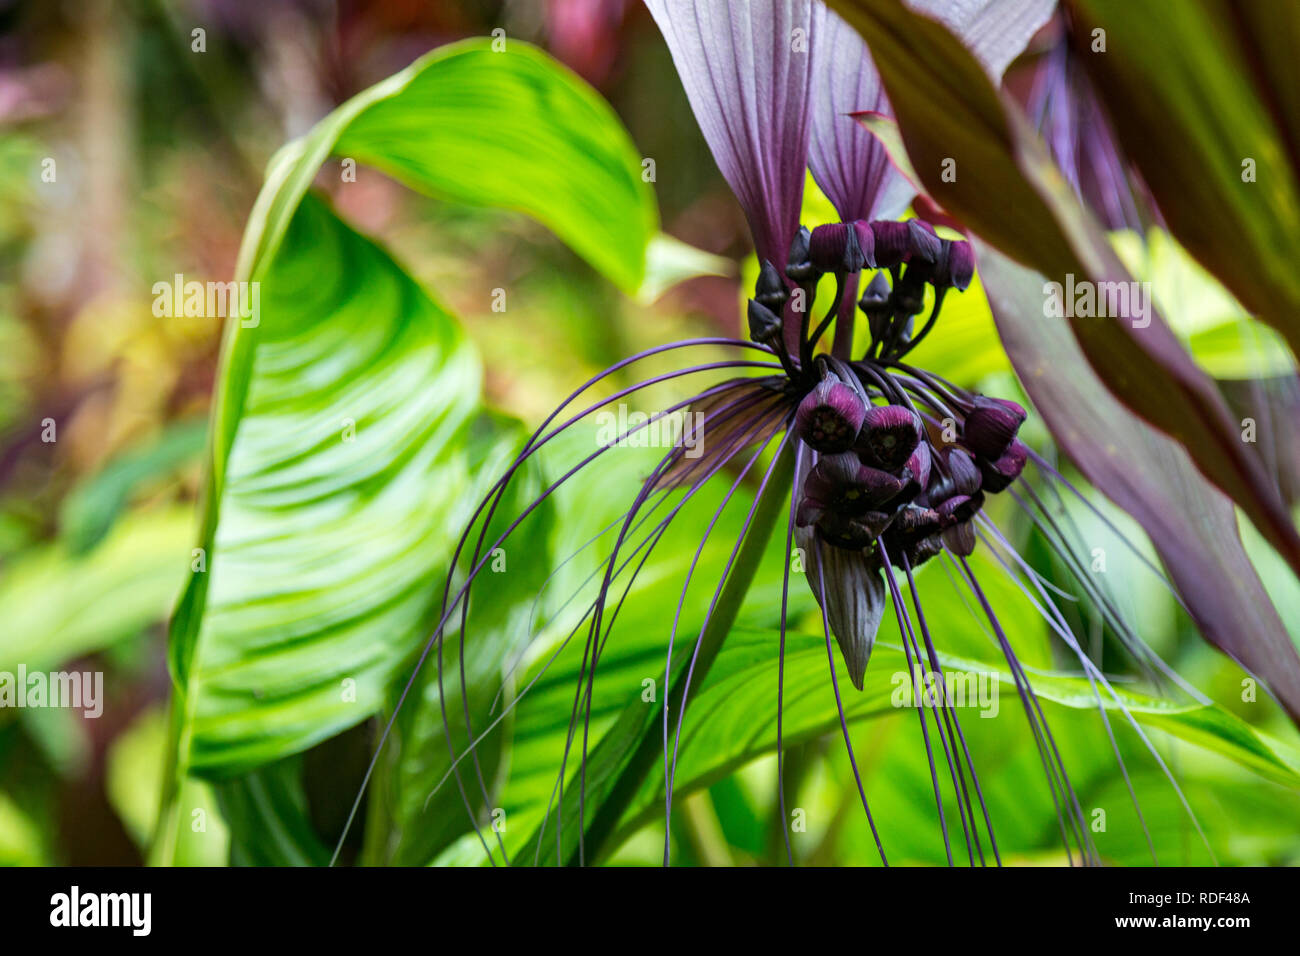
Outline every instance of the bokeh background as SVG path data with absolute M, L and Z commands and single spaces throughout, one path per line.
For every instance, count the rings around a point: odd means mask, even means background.
M 750 253 L 744 220 L 708 154 L 658 32 L 640 3 L 621 0 L 80 0 L 0 0 L 0 668 L 103 670 L 108 701 L 99 720 L 56 709 L 0 712 L 0 864 L 129 864 L 143 862 L 156 808 L 170 679 L 165 666 L 166 620 L 188 568 L 220 334 L 220 320 L 154 317 L 151 286 L 178 273 L 200 280 L 231 278 L 241 233 L 270 155 L 345 100 L 440 44 L 500 27 L 553 53 L 609 98 L 644 155 L 657 159 L 656 191 L 665 232 L 742 265 Z M 485 358 L 487 400 L 533 425 L 581 380 L 638 348 L 690 334 L 737 331 L 743 273 L 690 280 L 650 305 L 626 300 L 545 230 L 522 216 L 430 201 L 363 167 L 355 184 L 319 180 L 345 218 L 384 242 L 459 315 Z M 1294 794 L 1214 761 L 1189 758 L 1179 768 L 1198 807 L 1237 827 L 1215 843 L 1227 862 L 1289 864 L 1300 859 Z M 1167 594 L 1136 572 L 1118 588 L 1146 638 L 1187 676 L 1250 723 L 1287 733 L 1272 705 L 1241 701 L 1239 670 L 1206 647 Z M 690 805 L 681 862 L 771 861 L 770 810 L 753 775 L 736 774 Z M 811 742 L 792 757 L 800 784 L 831 821 L 807 860 L 832 863 L 855 859 L 854 793 L 835 740 Z M 986 315 L 977 302 L 956 307 L 951 336 L 931 344 L 925 363 L 964 383 L 1017 392 Z M 1293 630 L 1299 603 L 1265 548 L 1250 542 Z M 511 310 L 492 312 L 492 288 L 511 287 Z M 1095 788 L 1122 785 L 1099 761 Z M 1232 339 L 1210 358 L 1226 363 L 1240 352 Z M 1289 447 L 1266 436 L 1275 466 Z M 860 746 L 881 750 L 889 724 Z M 910 791 L 901 785 L 893 801 L 907 811 Z M 1078 624 L 1103 638 L 1082 607 Z M 881 773 L 901 760 L 882 751 Z M 194 50 L 194 29 L 203 29 L 203 52 Z M 1030 861 L 1061 862 L 1057 850 Z M 639 863 L 635 840 L 624 858 Z M 1145 846 L 1135 830 L 1135 860 Z
M 144 805 L 148 786 L 113 778 L 111 753 L 130 727 L 143 739 L 166 703 L 165 621 L 187 571 L 205 430 L 221 332 L 219 319 L 154 318 L 151 286 L 178 273 L 200 281 L 230 279 L 242 230 L 271 154 L 342 102 L 438 45 L 501 27 L 552 52 L 608 96 L 648 155 L 674 157 L 660 180 L 661 210 L 669 233 L 727 256 L 745 252 L 744 222 L 707 153 L 653 23 L 639 3 L 600 0 L 297 2 L 290 0 L 74 0 L 56 3 L 0 1 L 0 618 L 0 665 L 104 670 L 110 703 L 98 720 L 54 709 L 0 712 L 0 863 L 139 863 L 142 823 L 124 818 L 123 799 Z M 531 421 L 548 412 L 556 396 L 641 341 L 659 340 L 687 327 L 735 327 L 736 281 L 699 279 L 653 309 L 634 309 L 541 227 L 515 215 L 435 204 L 362 167 L 346 190 L 322 179 L 347 219 L 390 243 L 414 274 L 439 289 L 486 355 L 489 399 Z M 505 316 L 489 308 L 505 263 L 516 306 Z M 55 422 L 54 441 L 41 440 L 47 418 Z M 195 28 L 204 30 L 204 52 L 193 50 Z

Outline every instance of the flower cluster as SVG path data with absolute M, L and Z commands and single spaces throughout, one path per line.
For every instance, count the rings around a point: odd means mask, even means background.
M 781 356 L 795 407 L 793 425 L 798 444 L 797 535 L 811 562 L 810 582 L 844 654 L 852 681 L 859 686 L 887 597 L 881 575 L 895 565 L 909 571 L 946 549 L 957 557 L 971 555 L 976 543 L 975 519 L 989 493 L 1004 491 L 1022 472 L 1029 450 L 1016 436 L 1026 411 L 1013 401 L 968 393 L 902 361 L 934 327 L 948 289 L 965 290 L 975 268 L 969 242 L 941 238 L 928 223 L 917 220 L 840 222 L 799 230 L 792 244 L 784 277 L 765 260 L 748 310 L 751 336 Z M 815 351 L 821 336 L 834 319 L 851 330 L 854 307 L 847 290 L 856 290 L 862 269 L 876 270 L 855 307 L 866 317 L 869 337 L 860 358 L 852 358 L 851 341 L 840 337 L 831 352 Z M 818 283 L 827 274 L 835 277 L 836 301 L 815 328 L 809 321 Z M 794 321 L 801 325 L 796 355 L 781 348 L 783 328 Z M 932 310 L 918 332 L 914 325 L 932 288 Z
M 540 449 L 591 414 L 647 387 L 725 371 L 729 376 L 663 411 L 695 410 L 709 437 L 698 458 L 680 441 L 643 480 L 599 569 L 598 592 L 564 643 L 586 629 L 583 663 L 556 782 L 555 812 L 538 829 L 532 859 L 539 859 L 554 827 L 553 860 L 580 863 L 597 858 L 662 747 L 664 763 L 664 863 L 671 850 L 674 779 L 687 704 L 715 661 L 750 582 L 774 512 L 790 494 L 786 551 L 798 542 L 807 583 L 821 608 L 832 687 L 857 788 L 883 864 L 888 862 L 858 769 L 838 682 L 832 635 L 858 690 L 886 607 L 892 606 L 910 672 L 943 677 L 912 569 L 947 550 L 956 576 L 977 599 L 1005 657 L 1058 804 L 1067 852 L 1073 840 L 1090 863 L 1098 859 L 1034 692 L 967 559 L 986 494 L 1001 492 L 1019 477 L 1031 452 L 1016 437 L 1026 412 L 1013 402 L 973 394 L 905 360 L 933 331 L 947 292 L 967 289 L 975 273 L 971 245 L 941 237 L 923 220 L 894 221 L 911 204 L 916 191 L 855 117 L 866 112 L 893 113 L 861 35 L 818 0 L 645 0 L 662 32 L 703 135 L 748 221 L 762 269 L 747 312 L 750 341 L 719 335 L 656 346 L 615 363 L 577 389 L 549 415 L 474 512 L 449 564 L 441 620 L 424 653 L 438 647 L 439 697 L 444 700 L 442 630 L 460 613 L 460 695 L 467 700 L 464 621 L 470 589 L 498 545 L 557 488 L 652 421 L 621 429 L 538 494 L 493 543 L 485 533 L 511 481 Z M 642 736 L 627 759 L 615 752 L 631 739 L 621 733 L 600 739 L 600 766 L 621 762 L 619 783 L 601 798 L 598 818 L 587 826 L 587 749 L 598 663 L 633 582 L 688 500 L 719 484 L 726 488 L 688 568 L 666 641 L 661 728 Z M 977 816 L 982 816 L 993 861 L 1002 862 L 957 709 L 933 703 L 929 717 L 918 707 L 945 849 L 954 861 L 930 729 L 946 757 L 970 862 L 986 860 Z M 909 0 L 969 43 L 991 75 L 999 75 L 1051 15 L 1056 0 L 1024 0 L 1009 18 L 999 3 Z M 682 610 L 708 541 L 726 508 L 752 486 L 753 497 L 688 652 L 677 651 Z M 783 575 L 775 709 L 778 797 L 785 818 L 782 731 L 788 592 L 795 555 Z M 485 809 L 498 805 L 486 785 L 467 708 L 464 728 L 472 744 L 463 754 L 443 719 L 456 785 L 467 794 L 458 763 L 469 756 Z M 681 363 L 596 399 L 586 393 L 643 360 L 672 353 Z M 840 219 L 809 231 L 798 224 L 806 175 L 815 179 Z M 815 324 L 812 309 L 819 281 L 833 276 L 835 299 Z M 488 858 L 494 855 L 467 795 L 466 812 Z M 453 595 L 463 553 L 472 570 Z M 700 347 L 711 350 L 708 361 L 687 361 Z M 580 748 L 580 769 L 569 763 L 570 748 Z M 650 516 L 672 501 L 661 521 Z M 909 585 L 913 616 L 900 584 Z M 818 345 L 833 325 L 829 348 Z
M 895 564 L 906 560 L 914 568 L 946 547 L 956 555 L 969 555 L 975 547 L 973 520 L 984 502 L 984 494 L 1004 491 L 1023 469 L 1029 450 L 1015 435 L 1026 414 L 1015 401 L 977 396 L 965 418 L 959 444 L 933 443 L 920 414 L 909 404 L 872 404 L 867 386 L 854 365 L 825 359 L 820 383 L 800 401 L 795 420 L 798 439 L 818 456 L 804 483 L 796 521 L 801 529 L 814 525 L 828 543 L 842 548 L 869 552 L 878 561 L 877 541 L 887 549 Z

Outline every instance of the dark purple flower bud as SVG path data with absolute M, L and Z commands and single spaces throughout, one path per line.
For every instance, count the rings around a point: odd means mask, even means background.
M 852 223 L 859 246 L 864 258 L 865 265 L 871 268 L 876 268 L 875 251 L 875 242 L 874 233 L 869 222 L 862 220 L 857 220 Z
M 862 311 L 870 317 L 875 313 L 885 309 L 888 305 L 891 291 L 890 283 L 884 272 L 876 272 L 861 297 L 858 304 Z
M 984 497 L 982 492 L 976 491 L 972 495 L 956 494 L 934 507 L 943 528 L 941 535 L 944 545 L 956 555 L 967 556 L 973 552 L 976 540 L 973 519 L 983 505 Z
M 864 551 L 873 549 L 876 541 L 889 528 L 894 516 L 891 512 L 869 511 L 859 515 L 848 515 L 812 507 L 806 508 L 802 502 L 796 524 L 797 532 L 807 533 L 806 529 L 814 525 L 823 540 L 838 549 L 854 551 Z
M 947 283 L 958 290 L 963 292 L 969 285 L 974 275 L 974 260 L 972 248 L 969 242 L 963 241 L 949 241 L 945 240 L 947 252 Z
M 796 514 L 796 526 L 802 528 L 815 524 L 821 518 L 825 511 L 821 502 L 804 496 L 800 502 Z
M 825 511 L 819 518 L 817 525 L 817 531 L 826 541 L 837 549 L 861 551 L 871 547 L 874 538 L 865 527 L 852 518 Z M 833 586 L 828 582 L 828 588 Z
M 1005 452 L 997 460 L 979 459 L 979 465 L 983 479 L 982 485 L 985 490 L 995 493 L 1005 490 L 1022 472 L 1028 456 L 1028 447 L 1018 439 L 1014 439 Z
M 809 258 L 813 267 L 821 272 L 856 274 L 865 265 L 865 257 L 859 244 L 857 231 L 852 223 L 832 223 L 818 226 L 811 232 Z
M 901 479 L 888 473 L 862 464 L 853 453 L 822 456 L 805 480 L 804 495 L 826 511 L 842 515 L 859 516 L 878 508 L 897 496 L 904 486 Z
M 922 422 L 917 414 L 904 406 L 894 405 L 884 405 L 867 408 L 857 446 L 860 452 L 874 465 L 887 471 L 896 472 L 904 466 L 920 442 L 922 431 Z
M 791 245 L 786 271 L 786 276 L 797 283 L 815 279 L 821 274 L 810 261 L 810 252 L 811 234 L 805 226 L 800 227 Z
M 943 549 L 939 537 L 942 528 L 941 521 L 937 513 L 932 509 L 914 504 L 908 504 L 899 509 L 884 536 L 884 545 L 894 560 L 904 555 L 914 568 Z
M 856 519 L 859 523 L 869 534 L 873 541 L 881 536 L 888 528 L 894 519 L 895 511 L 867 511 Z
M 969 285 L 974 273 L 974 263 L 972 250 L 968 242 L 939 239 L 939 252 L 932 261 L 924 261 L 915 256 L 907 278 L 914 281 L 928 282 L 941 291 L 950 288 L 965 290 Z
M 883 269 L 890 268 L 906 261 L 911 254 L 910 230 L 905 222 L 880 220 L 869 223 L 874 237 L 875 256 L 877 267 Z
M 979 510 L 983 502 L 983 495 L 977 492 L 974 496 L 959 494 L 954 495 L 936 505 L 933 510 L 937 515 L 942 527 L 947 528 L 969 521 Z
M 819 517 L 816 523 L 818 530 L 827 541 L 838 547 L 850 550 L 867 550 L 886 531 L 893 519 L 893 512 L 868 511 L 858 515 L 845 515 L 825 510 Z
M 877 271 L 857 304 L 868 319 L 868 327 L 873 340 L 877 339 L 883 335 L 886 327 L 892 316 L 891 295 L 891 287 L 884 271 Z
M 943 551 L 943 540 L 940 533 L 919 540 L 906 551 L 909 562 L 913 568 L 918 567 L 926 561 Z
M 875 257 L 877 268 L 889 268 L 905 262 L 936 263 L 940 257 L 942 246 L 941 241 L 930 226 L 920 220 L 913 219 L 902 222 L 880 220 L 870 223 L 875 241 Z
M 747 313 L 749 332 L 752 340 L 759 343 L 766 343 L 781 336 L 782 321 L 779 315 L 754 299 L 748 301 Z
M 967 521 L 956 524 L 944 529 L 941 533 L 942 544 L 955 554 L 965 557 L 973 553 L 976 543 L 975 529 L 972 522 Z
M 1025 409 L 1013 401 L 982 396 L 977 396 L 971 411 L 967 414 L 963 428 L 962 441 L 977 456 L 996 461 L 1006 451 L 1026 417 Z
M 754 300 L 776 314 L 781 315 L 789 293 L 786 285 L 775 266 L 768 260 L 763 260 L 756 285 Z
M 900 508 L 890 529 L 890 540 L 906 541 L 929 536 L 936 533 L 942 529 L 941 517 L 934 509 L 912 504 Z
M 948 471 L 948 479 L 954 492 L 963 495 L 974 495 L 981 487 L 981 476 L 977 465 L 968 453 L 958 447 L 950 447 L 945 450 L 944 458 Z
M 852 447 L 861 428 L 867 408 L 860 394 L 832 372 L 828 372 L 822 381 L 805 396 L 798 407 L 795 419 L 796 431 L 801 440 L 817 451 L 827 453 L 845 452 Z
M 943 464 L 942 473 L 937 469 L 932 472 L 931 482 L 924 495 L 919 499 L 937 509 L 944 502 L 956 496 L 969 497 L 977 494 L 981 486 L 981 477 L 978 468 L 968 453 L 958 448 L 950 447 L 941 450 L 940 454 Z
M 921 220 L 913 219 L 907 221 L 910 250 L 911 254 L 908 261 L 913 262 L 935 263 L 939 261 L 942 250 L 942 241 L 935 233 L 931 226 Z
M 928 486 L 931 471 L 932 461 L 930 446 L 924 441 L 920 441 L 905 465 L 904 478 L 906 482 L 905 493 L 912 497 L 922 493 Z

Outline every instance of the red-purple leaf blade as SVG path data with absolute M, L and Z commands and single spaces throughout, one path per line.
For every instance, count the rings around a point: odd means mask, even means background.
M 1300 75 L 1296 49 L 1300 42 L 1300 6 L 1290 0 L 1178 0 L 1172 3 L 1143 3 L 1130 0 L 1073 0 L 1079 56 L 1105 102 L 1125 151 L 1141 170 L 1166 222 L 1179 240 L 1253 312 L 1284 334 L 1293 349 L 1300 352 L 1300 271 L 1295 268 L 1300 244 Z M 1097 30 L 1104 31 L 1104 51 L 1091 39 Z
M 1104 231 L 1071 192 L 1017 105 L 993 87 L 981 65 L 942 24 L 910 12 L 899 0 L 832 0 L 832 4 L 864 35 L 886 86 L 912 166 L 931 197 L 989 243 L 1061 285 L 1083 281 L 1102 289 L 1131 279 L 1110 247 Z M 1085 357 L 1109 390 L 1133 411 L 1183 444 L 1204 474 L 1244 509 L 1273 545 L 1300 574 L 1300 540 L 1276 486 L 1257 457 L 1249 452 L 1223 398 L 1152 307 L 1124 319 L 1073 318 L 1070 323 Z M 1034 311 L 1042 316 L 1046 297 L 1041 291 Z
M 1205 638 L 1267 682 L 1292 717 L 1300 723 L 1300 658 L 1242 545 L 1231 501 L 1203 478 L 1184 448 L 1128 411 L 1108 393 L 1084 358 L 1064 319 L 1043 318 L 1040 311 L 1042 276 L 1016 264 L 976 239 L 981 278 L 1004 344 L 1029 396 L 1064 450 L 1090 482 L 1132 515 L 1147 531 L 1184 602 Z

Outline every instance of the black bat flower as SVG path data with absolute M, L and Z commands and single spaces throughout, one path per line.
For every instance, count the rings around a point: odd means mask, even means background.
M 852 684 L 861 689 L 881 619 L 893 610 L 911 675 L 942 677 L 939 653 L 927 623 L 917 569 L 939 558 L 982 613 L 1015 681 L 1061 821 L 1061 836 L 1071 859 L 1099 862 L 1088 828 L 1030 681 L 967 558 L 984 542 L 1075 654 L 1099 696 L 1110 687 L 1074 639 L 1049 590 L 983 513 L 990 496 L 1007 494 L 1024 506 L 1054 542 L 1050 515 L 1021 475 L 1029 461 L 1052 483 L 1062 479 L 1018 437 L 1027 412 L 1006 398 L 973 394 L 907 361 L 918 342 L 942 332 L 942 305 L 970 285 L 976 264 L 968 242 L 942 237 L 925 221 L 898 219 L 914 194 L 880 147 L 848 114 L 890 109 L 865 46 L 855 32 L 822 5 L 808 0 L 649 0 L 712 153 L 748 217 L 761 267 L 746 313 L 749 341 L 720 337 L 676 342 L 633 355 L 585 383 L 545 420 L 478 508 L 453 563 L 470 567 L 464 583 L 444 585 L 444 615 L 424 654 L 434 649 L 442 688 L 444 628 L 459 615 L 462 682 L 465 653 L 464 606 L 491 553 L 559 486 L 641 430 L 689 409 L 691 425 L 629 498 L 613 547 L 598 571 L 599 589 L 572 635 L 586 625 L 586 645 L 556 785 L 556 860 L 581 864 L 595 858 L 636 788 L 609 793 L 592 819 L 585 800 L 592 684 L 614 620 L 646 560 L 686 503 L 719 477 L 728 488 L 690 561 L 686 585 L 700 569 L 703 548 L 728 503 L 752 494 L 742 529 L 721 571 L 699 634 L 683 651 L 677 642 L 683 602 L 665 610 L 667 691 L 660 729 L 629 735 L 622 760 L 635 784 L 662 759 L 668 828 L 681 727 L 692 687 L 700 686 L 716 655 L 754 567 L 752 536 L 761 550 L 773 512 L 788 500 L 786 554 L 801 548 L 805 578 L 822 613 L 831 683 L 864 811 L 877 834 L 843 714 L 834 646 Z M 540 449 L 599 410 L 660 382 L 730 375 L 601 444 L 546 487 L 492 542 L 486 530 L 511 482 Z M 957 799 L 969 862 L 1001 862 L 978 776 L 955 709 L 941 702 L 918 708 L 948 860 L 953 861 L 938 772 L 946 764 Z M 1049 0 L 1021 3 L 1013 21 L 999 22 L 994 3 L 969 3 L 950 13 L 992 71 L 1001 71 L 1052 10 Z M 488 859 L 498 862 L 468 794 L 464 763 L 471 762 L 483 807 L 493 806 L 475 748 L 489 727 L 471 733 L 472 746 L 457 748 L 448 732 L 455 777 Z M 713 356 L 620 388 L 604 399 L 584 399 L 589 391 L 651 356 L 683 356 L 707 348 Z M 806 228 L 798 221 L 807 168 L 834 204 L 839 220 Z M 790 564 L 785 562 L 777 687 L 778 778 L 783 774 L 781 718 Z M 1117 619 L 1113 623 L 1140 662 L 1163 667 Z M 564 834 L 565 788 L 576 789 L 576 837 Z M 816 302 L 819 281 L 829 276 L 836 291 L 829 302 Z M 1085 574 L 1080 586 L 1106 607 Z

